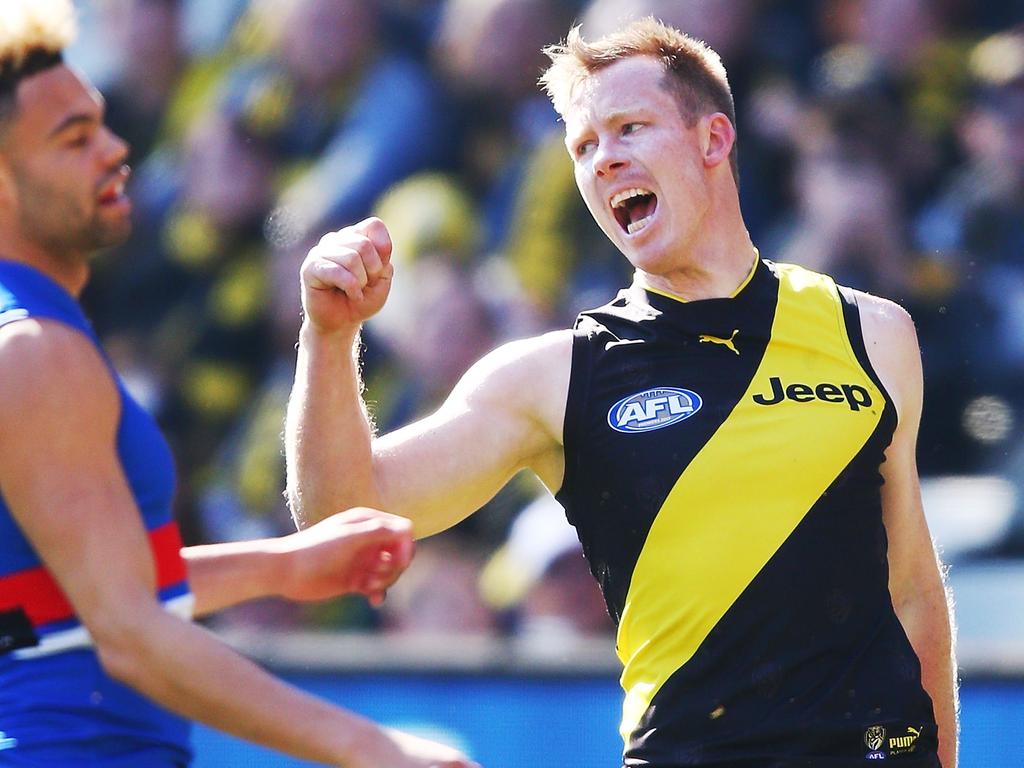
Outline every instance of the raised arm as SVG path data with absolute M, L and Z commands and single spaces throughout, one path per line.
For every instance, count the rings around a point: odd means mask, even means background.
M 871 361 L 896 404 L 899 424 L 882 466 L 884 485 L 882 491 L 883 516 L 889 544 L 889 586 L 895 610 L 921 663 L 923 685 L 932 699 L 939 730 L 939 755 L 943 768 L 955 768 L 957 764 L 958 720 L 957 676 L 952 633 L 952 601 L 945 585 L 940 561 L 934 547 L 923 512 L 916 461 L 916 444 L 922 405 L 922 371 L 916 333 L 910 316 L 895 303 L 860 293 L 858 298 L 865 341 Z
M 304 527 L 344 508 L 361 505 L 382 507 L 373 476 L 371 441 L 373 431 L 362 398 L 358 362 L 359 333 L 362 323 L 382 308 L 389 293 L 393 270 L 390 260 L 392 245 L 389 234 L 380 219 L 369 219 L 359 224 L 325 236 L 307 255 L 300 271 L 304 320 L 300 333 L 296 373 L 287 411 L 285 435 L 288 501 L 297 526 Z
M 563 470 L 561 435 L 571 360 L 572 336 L 567 330 L 505 345 L 472 366 L 437 413 L 375 441 L 360 393 L 355 342 L 361 322 L 382 307 L 391 278 L 390 241 L 382 222 L 373 218 L 329 236 L 311 251 L 301 270 L 306 317 L 300 336 L 298 368 L 289 407 L 286 433 L 289 497 L 296 522 L 302 527 L 352 505 L 379 506 L 413 520 L 415 536 L 421 537 L 448 528 L 478 508 L 520 469 L 530 468 L 554 491 L 560 486 Z
M 111 376 L 95 349 L 78 332 L 53 323 L 25 320 L 0 328 L 0 486 L 14 518 L 61 587 L 93 639 L 100 661 L 109 674 L 169 709 L 235 735 L 308 760 L 354 768 L 424 768 L 435 765 L 463 768 L 471 764 L 452 750 L 381 729 L 369 721 L 314 698 L 274 678 L 218 641 L 210 633 L 165 611 L 155 597 L 155 569 L 142 523 L 117 457 L 115 443 L 121 404 Z

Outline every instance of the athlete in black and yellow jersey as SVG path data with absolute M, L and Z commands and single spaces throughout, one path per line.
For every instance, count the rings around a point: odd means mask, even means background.
M 521 468 L 531 468 L 564 504 L 618 626 L 617 649 L 623 662 L 625 766 L 788 768 L 850 768 L 884 760 L 920 767 L 956 766 L 955 675 L 946 595 L 921 507 L 914 454 L 921 404 L 920 360 L 912 321 L 892 302 L 837 287 L 826 275 L 757 259 L 738 204 L 733 104 L 724 69 L 714 51 L 676 31 L 646 19 L 591 44 L 572 31 L 565 44 L 548 50 L 553 62 L 543 80 L 562 118 L 579 188 L 595 220 L 636 269 L 634 283 L 611 304 L 581 316 L 575 328 L 505 345 L 473 366 L 435 415 L 374 440 L 360 400 L 354 346 L 361 323 L 384 305 L 392 277 L 390 237 L 376 218 L 325 236 L 301 268 L 305 317 L 287 433 L 292 511 L 303 526 L 352 504 L 381 506 L 413 518 L 419 537 L 447 528 L 478 508 Z
M 577 325 L 564 427 L 565 475 L 558 495 L 577 530 L 617 625 L 625 698 L 622 727 L 628 765 L 764 765 L 769 757 L 786 766 L 804 764 L 793 758 L 848 758 L 856 765 L 869 754 L 896 756 L 863 741 L 870 728 L 881 727 L 893 739 L 917 731 L 911 764 L 934 766 L 935 726 L 931 703 L 921 687 L 919 667 L 889 600 L 878 470 L 896 424 L 895 410 L 865 351 L 854 294 L 840 291 L 829 278 L 797 267 L 756 262 L 743 286 L 732 297 L 690 302 L 634 287 L 605 307 L 582 315 Z

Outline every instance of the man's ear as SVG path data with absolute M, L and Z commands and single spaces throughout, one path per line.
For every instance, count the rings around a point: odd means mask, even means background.
M 701 120 L 705 140 L 704 145 L 704 165 L 709 168 L 717 166 L 723 162 L 727 162 L 735 142 L 736 136 L 735 128 L 725 113 L 717 112 L 704 116 Z

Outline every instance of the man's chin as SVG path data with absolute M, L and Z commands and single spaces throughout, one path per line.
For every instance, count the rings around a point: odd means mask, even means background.
M 634 243 L 627 243 L 620 246 L 620 250 L 634 268 L 646 272 L 655 273 L 668 264 L 668 257 L 664 250 L 651 243 L 645 243 L 641 245 Z
M 92 230 L 93 237 L 90 245 L 93 251 L 102 251 L 117 247 L 125 243 L 131 235 L 132 227 L 130 218 L 126 216 L 116 221 L 106 221 L 99 224 Z

